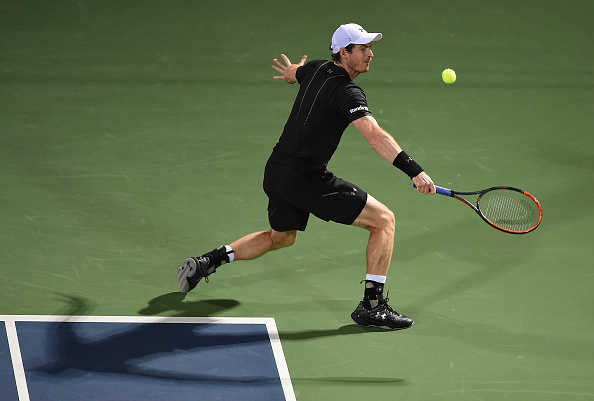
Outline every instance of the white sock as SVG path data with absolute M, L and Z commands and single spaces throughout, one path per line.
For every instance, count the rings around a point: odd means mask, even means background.
M 233 249 L 228 245 L 225 246 L 225 247 L 227 255 L 229 259 L 229 263 L 234 261 L 235 256 L 234 253 Z
M 368 274 L 367 273 L 365 281 L 372 281 L 377 282 L 383 284 L 385 284 L 387 277 L 385 276 Z

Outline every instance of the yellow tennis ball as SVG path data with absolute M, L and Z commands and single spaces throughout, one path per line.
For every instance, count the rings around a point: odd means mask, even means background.
M 445 69 L 442 73 L 442 78 L 445 83 L 450 84 L 454 83 L 456 79 L 456 74 L 454 70 L 450 69 Z

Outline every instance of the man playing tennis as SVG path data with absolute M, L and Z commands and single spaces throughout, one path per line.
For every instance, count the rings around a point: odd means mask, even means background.
M 254 259 L 270 251 L 294 245 L 299 231 L 305 231 L 310 213 L 324 220 L 364 228 L 370 232 L 367 250 L 367 272 L 363 299 L 351 315 L 352 320 L 361 326 L 376 327 L 392 330 L 409 328 L 414 320 L 393 310 L 382 295 L 393 252 L 395 218 L 391 210 L 357 186 L 336 176 L 326 168 L 338 145 L 343 133 L 351 123 L 359 130 L 378 154 L 408 175 L 421 193 L 435 194 L 435 186 L 430 177 L 400 147 L 393 137 L 380 127 L 368 108 L 364 91 L 352 81 L 360 74 L 368 71 L 373 57 L 371 43 L 382 38 L 382 33 L 368 33 L 360 25 L 350 23 L 339 27 L 332 36 L 332 61 L 318 60 L 306 63 L 307 55 L 294 65 L 283 53 L 281 62 L 275 58 L 273 68 L 281 74 L 273 77 L 291 84 L 299 82 L 300 88 L 284 130 L 266 165 L 264 176 L 264 189 L 269 199 L 268 212 L 271 229 L 247 235 L 226 246 L 222 246 L 201 256 L 187 259 L 177 272 L 181 291 L 186 293 L 193 289 L 202 278 L 206 278 L 223 264 L 238 260 Z

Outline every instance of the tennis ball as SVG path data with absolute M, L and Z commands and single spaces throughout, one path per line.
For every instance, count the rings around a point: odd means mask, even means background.
M 442 73 L 442 78 L 445 83 L 450 84 L 454 83 L 456 79 L 456 74 L 454 70 L 450 69 L 445 69 Z

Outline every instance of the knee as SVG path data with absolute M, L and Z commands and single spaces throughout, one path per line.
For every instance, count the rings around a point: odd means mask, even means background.
M 396 223 L 395 216 L 393 212 L 390 209 L 386 208 L 386 212 L 385 210 L 383 221 L 384 219 L 384 225 L 385 229 L 394 232 Z
M 374 227 L 371 228 L 382 231 L 393 235 L 395 231 L 395 227 L 396 223 L 394 213 L 388 208 L 384 206 L 377 214 L 375 221 Z
M 285 236 L 279 243 L 280 247 L 284 248 L 285 247 L 289 247 L 295 244 L 296 240 L 296 236 Z
M 297 236 L 297 231 L 281 232 L 273 231 L 271 236 L 272 240 L 272 249 L 278 249 L 287 247 L 291 246 L 296 242 Z
M 389 208 L 373 198 L 374 197 L 369 196 L 367 204 L 359 216 L 353 224 L 366 229 L 372 233 L 378 232 L 379 233 L 384 233 L 393 236 L 395 231 L 395 217 L 393 212 Z

